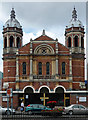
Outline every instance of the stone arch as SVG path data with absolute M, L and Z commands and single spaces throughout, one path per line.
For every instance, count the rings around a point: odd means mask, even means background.
M 7 38 L 5 36 L 4 41 L 4 48 L 7 48 Z
M 41 86 L 38 91 L 38 93 L 44 93 L 43 91 L 45 90 L 46 92 L 45 93 L 50 93 L 50 88 L 47 86 Z
M 31 86 L 26 86 L 25 88 L 24 86 L 23 93 L 34 93 L 35 93 L 35 89 Z M 27 92 L 27 91 L 28 91 L 29 92 Z
M 71 37 L 69 35 L 68 40 L 68 47 L 71 47 Z
M 57 93 L 59 97 L 58 100 L 58 105 L 59 105 L 63 106 L 64 104 L 64 96 L 65 88 L 62 86 L 58 86 L 56 87 L 55 87 L 54 91 L 56 95 Z
M 54 54 L 54 50 L 50 45 L 46 44 L 41 44 L 37 46 L 34 51 L 34 54 Z
M 20 37 L 17 37 L 17 48 L 21 47 L 20 46 Z
M 66 92 L 66 90 L 63 86 L 59 85 L 55 87 L 54 90 L 54 94 L 58 87 L 59 88 L 63 89 L 64 92 Z
M 78 47 L 78 37 L 77 34 L 74 38 L 74 47 Z
M 10 41 L 10 47 L 14 47 L 14 37 L 12 36 L 11 35 L 9 39 Z

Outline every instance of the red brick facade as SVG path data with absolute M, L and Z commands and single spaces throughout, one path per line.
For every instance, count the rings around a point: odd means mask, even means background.
M 34 90 L 33 91 L 33 92 L 38 93 L 40 92 L 41 88 L 46 88 L 48 89 L 50 93 L 55 93 L 57 88 L 61 88 L 64 92 L 63 95 L 68 91 L 76 91 L 85 90 L 85 74 L 84 70 L 85 66 L 85 62 L 84 45 L 84 40 L 83 42 L 83 46 L 81 45 L 82 43 L 80 37 L 80 35 L 84 36 L 84 29 L 82 28 L 79 29 L 79 27 L 67 28 L 65 30 L 65 35 L 66 39 L 65 42 L 65 46 L 60 43 L 59 43 L 57 39 L 55 40 L 46 35 L 44 30 L 43 29 L 43 34 L 39 37 L 33 40 L 32 40 L 27 44 L 23 46 L 22 45 L 22 37 L 23 33 L 22 32 L 22 28 L 21 28 L 8 27 L 3 29 L 3 40 L 6 36 L 7 37 L 8 47 L 4 47 L 6 46 L 6 44 L 4 40 L 3 57 L 3 76 L 2 89 L 3 91 L 7 89 L 6 87 L 6 83 L 8 83 L 8 88 L 13 88 L 13 91 L 20 91 L 21 95 L 22 93 L 24 97 L 25 91 L 28 87 Z M 13 104 L 15 108 L 18 107 L 20 97 L 19 97 L 18 93 L 14 93 L 13 96 Z M 69 93 L 70 104 L 76 103 L 76 97 L 74 93 L 74 95 Z M 39 71 L 39 65 L 40 61 L 42 64 L 42 73 L 40 76 Z M 69 49 L 68 45 L 68 39 L 69 35 L 71 38 L 71 44 Z M 17 38 L 18 36 L 20 40 L 19 49 L 17 46 Z M 78 36 L 78 43 L 74 43 L 75 37 L 76 36 Z M 49 74 L 47 74 L 47 68 L 46 64 L 49 63 Z M 11 44 L 11 41 L 10 36 L 13 36 L 13 44 Z M 24 62 L 26 63 L 26 68 L 22 67 Z M 26 70 L 25 74 L 23 74 L 24 69 Z M 3 100 L 3 105 L 5 105 L 5 103 Z M 10 30 L 8 35 L 8 29 Z M 76 34 L 75 30 L 76 31 L 78 32 Z M 64 64 L 64 67 L 61 65 Z M 75 44 L 77 44 L 76 48 Z M 12 47 L 9 46 L 12 45 Z

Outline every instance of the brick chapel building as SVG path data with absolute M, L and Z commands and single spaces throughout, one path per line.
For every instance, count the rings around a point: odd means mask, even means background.
M 45 30 L 43 30 L 42 35 L 37 38 L 33 40 L 31 39 L 28 44 L 22 45 L 23 41 L 22 36 L 23 38 L 23 34 L 22 27 L 16 18 L 14 9 L 12 9 L 11 13 L 10 18 L 5 24 L 3 27 L 3 71 L 2 92 L 2 106 L 6 106 L 7 102 L 6 97 L 6 89 L 8 88 L 12 88 L 13 90 L 13 107 L 16 108 L 21 105 L 20 104 L 23 99 L 25 106 L 26 106 L 30 103 L 36 104 L 35 103 L 43 104 L 44 99 L 40 99 L 44 94 L 45 92 L 45 96 L 49 98 L 45 100 L 45 105 L 47 105 L 47 101 L 57 101 L 57 105 L 67 106 L 74 103 L 80 103 L 86 105 L 88 99 L 86 95 L 85 80 L 85 71 L 84 73 L 85 65 L 85 61 L 84 40 L 84 26 L 83 26 L 81 21 L 77 19 L 77 12 L 74 7 L 74 9 L 72 12 L 72 18 L 70 21 L 68 26 L 66 26 L 65 31 L 65 46 L 58 42 L 58 39 L 54 39 L 49 36 L 46 35 Z

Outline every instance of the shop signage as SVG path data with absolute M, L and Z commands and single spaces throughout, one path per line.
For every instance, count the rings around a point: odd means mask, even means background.
M 86 102 L 86 97 L 79 97 L 79 102 Z

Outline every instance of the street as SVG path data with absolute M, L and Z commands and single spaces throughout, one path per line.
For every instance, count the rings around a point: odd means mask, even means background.
M 88 115 L 69 115 L 55 116 L 49 116 L 35 115 L 30 115 L 23 113 L 25 114 L 21 113 L 23 114 L 7 115 L 9 116 L 5 115 L 2 115 L 0 120 L 88 120 Z

